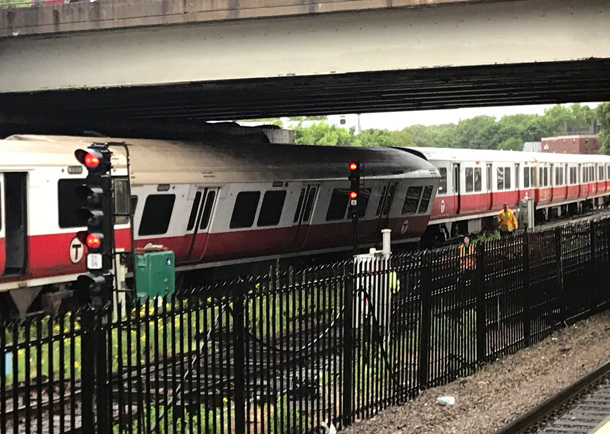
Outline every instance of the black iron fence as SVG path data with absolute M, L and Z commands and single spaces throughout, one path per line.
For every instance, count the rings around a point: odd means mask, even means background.
M 173 296 L 134 304 L 121 318 L 114 318 L 111 310 L 97 312 L 87 309 L 57 317 L 32 317 L 20 323 L 6 324 L 0 334 L 0 433 L 67 432 L 106 433 L 297 433 L 324 432 L 324 426 L 340 427 L 416 396 L 423 389 L 471 374 L 482 364 L 541 340 L 555 329 L 605 309 L 610 297 L 605 272 L 610 265 L 609 249 L 610 219 L 511 237 L 477 246 L 474 250 L 451 248 L 393 256 L 387 259 L 349 261 L 240 279 L 192 289 Z

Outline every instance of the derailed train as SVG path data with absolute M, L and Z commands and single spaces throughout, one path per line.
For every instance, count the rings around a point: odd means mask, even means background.
M 56 306 L 59 299 L 70 294 L 72 282 L 85 271 L 84 247 L 74 235 L 84 228 L 76 212 L 81 205 L 74 192 L 87 175 L 74 156 L 74 151 L 96 142 L 126 142 L 129 153 L 129 169 L 125 150 L 120 146 L 112 147 L 113 176 L 116 214 L 133 214 L 134 248 L 143 248 L 149 244 L 161 245 L 175 253 L 177 272 L 283 257 L 314 254 L 349 249 L 351 245 L 351 221 L 348 214 L 349 190 L 348 163 L 357 160 L 361 165 L 362 178 L 359 208 L 359 240 L 364 245 L 377 243 L 382 228 L 391 228 L 395 242 L 417 241 L 426 228 L 439 182 L 438 171 L 424 159 L 404 149 L 328 147 L 237 143 L 204 143 L 126 139 L 17 135 L 0 141 L 0 286 L 1 306 L 7 315 Z M 117 217 L 115 228 L 115 246 L 127 250 L 131 248 L 130 222 L 124 217 Z
M 190 142 L 107 138 L 16 135 L 0 141 L 0 304 L 3 315 L 13 315 L 56 305 L 57 300 L 71 294 L 71 286 L 77 276 L 85 272 L 84 247 L 74 235 L 84 228 L 75 211 L 81 206 L 74 191 L 87 175 L 74 156 L 74 151 L 99 141 L 125 142 L 129 151 L 129 169 L 125 151 L 121 146 L 113 147 L 113 174 L 116 212 L 133 215 L 135 249 L 158 244 L 175 252 L 177 272 L 296 256 L 304 256 L 350 249 L 352 237 L 348 208 L 349 199 L 348 162 L 360 161 L 362 170 L 358 235 L 362 246 L 378 243 L 381 229 L 391 228 L 394 243 L 418 241 L 422 236 L 445 239 L 492 225 L 503 202 L 514 208 L 527 195 L 533 195 L 540 217 L 606 204 L 610 193 L 610 156 L 576 155 L 429 148 L 413 149 L 324 147 L 233 142 Z M 131 225 L 126 217 L 118 217 L 115 228 L 116 248 L 131 249 Z

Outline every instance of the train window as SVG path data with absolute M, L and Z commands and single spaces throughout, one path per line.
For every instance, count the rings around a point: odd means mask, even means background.
M 158 235 L 165 234 L 168 229 L 175 200 L 175 194 L 155 194 L 147 196 L 138 233 L 140 235 Z
M 408 188 L 402 210 L 402 214 L 413 214 L 417 212 L 419 203 L 423 188 L 422 186 L 412 186 Z
M 193 229 L 195 225 L 195 221 L 199 210 L 201 199 L 202 194 L 201 191 L 197 191 L 194 200 L 189 218 L 187 226 L 187 231 L 189 231 Z
M 555 174 L 555 186 L 559 186 L 561 185 L 561 181 L 560 177 L 561 173 L 561 169 L 560 167 L 556 167 Z
M 547 187 L 549 186 L 549 169 L 550 168 L 546 167 L 544 169 L 544 186 Z
M 60 179 L 58 182 L 58 201 L 59 223 L 59 228 L 69 228 L 86 226 L 77 216 L 77 210 L 83 206 L 83 204 L 79 197 L 75 193 L 75 188 L 84 183 L 84 179 Z
M 428 207 L 430 200 L 432 192 L 432 186 L 426 186 L 424 189 L 421 202 L 420 203 L 418 211 L 421 214 L 427 212 Z M 476 169 L 479 170 L 480 173 L 480 169 Z
M 529 188 L 530 186 L 530 171 L 528 167 L 524 167 L 523 170 L 523 184 L 524 188 Z
M 604 173 L 603 166 L 599 166 L 598 175 L 598 179 L 599 181 L 603 181 L 604 179 Z
M 138 197 L 137 195 L 133 195 L 130 199 L 130 211 L 132 218 L 135 214 L 138 201 Z
M 296 211 L 294 216 L 293 223 L 296 223 L 299 219 L 305 197 L 306 189 L 302 187 L 298 202 Z
M 474 188 L 474 179 L 473 168 L 466 168 L 465 171 L 465 191 L 468 192 L 473 192 Z
M 396 183 L 392 183 L 389 187 L 387 196 L 383 207 L 382 213 L 383 217 L 388 215 L 391 208 L 391 205 L 393 201 L 396 189 L 397 184 Z
M 544 186 L 544 170 L 541 166 L 539 169 L 539 186 L 542 187 Z
M 207 229 L 213 209 L 215 201 L 216 195 L 216 190 L 212 190 L 208 192 L 204 206 L 203 213 L 201 218 L 200 229 L 203 230 Z
M 610 180 L 610 166 L 608 166 L 607 169 L 607 179 Z
M 536 185 L 536 169 L 533 167 L 531 167 L 530 170 L 530 185 L 531 187 L 535 187 Z
M 370 197 L 371 189 L 361 189 L 358 199 L 357 209 L 359 218 L 364 218 Z
M 575 167 L 571 167 L 569 170 L 569 183 L 572 184 L 576 184 L 576 169 Z
M 492 188 L 492 166 L 491 164 L 487 164 L 487 191 L 490 192 L 491 192 Z
M 327 221 L 339 220 L 343 220 L 346 216 L 346 212 L 349 201 L 349 189 L 334 189 L 332 193 L 331 199 L 329 205 L 326 216 Z
M 384 185 L 382 189 L 381 195 L 379 200 L 375 216 L 379 216 L 381 213 L 384 202 L 387 186 Z
M 118 214 L 115 219 L 115 224 L 126 224 L 129 220 L 128 214 L 130 214 L 130 198 L 128 195 L 129 191 L 128 178 L 113 178 L 114 204 L 115 213 Z
M 506 189 L 510 189 L 511 187 L 511 172 L 510 167 L 505 167 L 504 170 L 504 188 Z
M 260 192 L 256 191 L 247 191 L 245 192 L 240 192 L 237 196 L 229 227 L 232 229 L 239 228 L 248 228 L 252 226 L 254 221 L 257 208 L 260 197 Z
M 497 189 L 499 190 L 503 190 L 504 188 L 504 168 L 500 167 L 498 168 L 497 169 Z
M 312 213 L 315 200 L 317 191 L 317 188 L 310 188 L 307 195 L 305 207 L 303 214 L 303 219 L 301 220 L 305 222 L 309 221 L 310 217 Z
M 474 191 L 478 192 L 482 191 L 482 172 L 481 168 L 475 168 L 474 173 Z
M 439 196 L 447 193 L 447 169 L 445 168 L 439 168 L 439 172 L 441 177 L 440 180 L 439 185 L 438 192 Z
M 257 223 L 257 226 L 274 226 L 279 223 L 285 200 L 286 196 L 286 190 L 273 190 L 271 191 L 267 191 L 264 195 Z

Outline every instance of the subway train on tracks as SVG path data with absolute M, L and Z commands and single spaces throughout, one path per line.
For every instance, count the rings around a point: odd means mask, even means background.
M 438 192 L 432 206 L 430 221 L 425 237 L 428 244 L 436 240 L 446 240 L 467 233 L 476 233 L 489 228 L 495 229 L 497 215 L 505 203 L 514 210 L 518 208 L 522 199 L 533 196 L 536 210 L 536 220 L 540 222 L 559 215 L 575 215 L 587 210 L 607 205 L 610 199 L 610 156 L 600 155 L 562 154 L 445 148 L 411 148 L 412 152 L 418 153 L 434 165 L 439 171 L 441 178 Z
M 131 249 L 131 223 L 135 249 L 158 244 L 175 252 L 177 274 L 203 268 L 349 249 L 352 245 L 351 222 L 348 211 L 349 194 L 348 165 L 352 160 L 361 163 L 360 222 L 357 232 L 362 246 L 380 241 L 380 229 L 391 228 L 394 242 L 418 240 L 426 229 L 440 179 L 438 171 L 423 158 L 405 149 L 325 147 L 269 144 L 187 142 L 105 138 L 16 135 L 0 141 L 0 291 L 2 314 L 23 316 L 28 312 L 56 307 L 62 298 L 70 296 L 72 282 L 85 271 L 84 247 L 74 235 L 84 228 L 75 211 L 81 207 L 74 188 L 82 184 L 87 172 L 75 158 L 74 151 L 96 142 L 126 142 L 127 147 L 112 146 L 113 176 L 116 214 L 133 215 L 133 223 L 127 217 L 116 217 L 115 244 L 117 248 Z

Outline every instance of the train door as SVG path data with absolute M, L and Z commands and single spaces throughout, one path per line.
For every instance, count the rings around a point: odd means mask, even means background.
M 520 164 L 515 163 L 515 189 L 516 193 L 515 206 L 517 207 L 519 206 L 520 194 L 520 189 L 521 191 L 520 184 L 521 175 L 520 170 Z
M 309 229 L 311 219 L 315 205 L 319 190 L 319 184 L 307 184 L 302 187 L 300 194 L 296 212 L 295 213 L 293 223 L 297 226 L 295 234 L 294 247 L 298 248 L 302 247 L 306 240 Z
M 3 193 L 4 177 L 3 173 L 0 173 L 0 270 L 4 270 L 5 252 L 5 227 L 4 220 L 5 222 L 4 211 L 4 195 Z
M 382 192 L 378 206 L 376 212 L 376 217 L 378 217 L 377 229 L 373 236 L 379 235 L 382 229 L 388 228 L 388 222 L 390 210 L 392 205 L 397 187 L 398 182 L 392 182 L 382 186 Z
M 492 177 L 493 172 L 492 171 L 492 164 L 488 163 L 486 166 L 486 185 L 487 205 L 487 209 L 491 210 L 493 208 Z
M 204 255 L 208 240 L 209 230 L 219 191 L 218 187 L 211 187 L 201 188 L 201 187 L 196 190 L 192 208 L 187 226 L 187 234 L 191 234 L 188 252 L 186 257 L 188 261 L 196 261 L 201 259 Z
M 461 187 L 460 178 L 460 164 L 454 163 L 452 166 L 452 171 L 453 175 L 452 179 L 453 183 L 453 188 L 452 193 L 454 197 L 454 205 L 453 214 L 459 214 L 461 207 L 461 202 L 460 185 Z
M 4 173 L 4 181 L 3 185 L 4 189 L 4 214 L 5 248 L 4 275 L 15 275 L 24 274 L 27 266 L 27 173 Z

